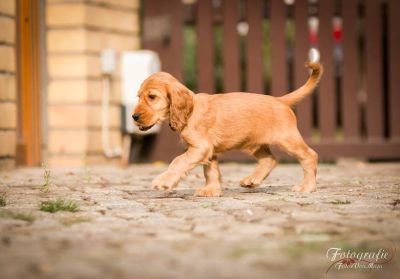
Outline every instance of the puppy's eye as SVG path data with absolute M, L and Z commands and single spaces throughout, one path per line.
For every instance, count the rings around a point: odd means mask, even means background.
M 157 99 L 155 98 L 158 96 L 151 94 L 147 96 L 149 97 L 148 98 L 151 100 Z

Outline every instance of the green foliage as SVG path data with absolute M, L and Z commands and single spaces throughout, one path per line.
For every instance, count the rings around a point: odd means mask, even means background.
M 240 259 L 249 255 L 259 255 L 264 253 L 265 251 L 264 247 L 260 246 L 248 245 L 244 245 L 246 246 L 234 246 L 231 250 L 229 254 L 229 255 L 231 258 Z
M 183 33 L 184 40 L 183 47 L 183 77 L 185 85 L 194 92 L 198 91 L 197 76 L 198 63 L 197 58 L 197 52 L 199 47 L 197 39 L 196 28 L 194 25 L 188 24 L 184 26 Z M 217 24 L 213 26 L 214 69 L 213 76 L 215 83 L 215 92 L 224 92 L 223 83 L 223 70 L 224 68 L 223 53 L 228 46 L 223 46 L 223 30 L 222 25 Z M 268 19 L 263 19 L 263 29 L 262 54 L 260 59 L 263 59 L 263 74 L 266 90 L 270 87 L 271 72 L 270 57 L 271 46 L 270 39 L 270 27 Z M 246 52 L 246 37 L 239 35 L 239 50 L 238 57 L 233 57 L 230 59 L 239 59 L 240 75 L 241 82 L 240 80 L 241 91 L 246 91 L 246 81 L 247 77 L 246 72 L 247 67 L 251 67 L 251 65 L 247 65 Z M 288 26 L 288 40 L 290 40 L 293 35 L 294 29 L 292 26 Z
M 184 81 L 185 85 L 190 89 L 194 91 L 197 89 L 196 78 L 197 73 L 196 72 L 197 67 L 196 54 L 196 48 L 197 44 L 196 31 L 194 25 L 186 25 L 184 28 L 184 59 L 183 63 Z
M 79 208 L 78 204 L 74 201 L 69 201 L 61 199 L 58 199 L 54 201 L 45 201 L 40 203 L 39 209 L 42 211 L 53 213 L 60 211 L 74 212 L 78 212 Z
M 308 254 L 315 253 L 319 253 L 324 250 L 325 246 L 324 245 L 325 241 L 312 241 L 308 242 L 294 243 L 283 248 L 283 250 L 290 258 L 299 260 L 299 259 Z
M 340 204 L 348 204 L 352 203 L 348 200 L 336 200 L 329 203 L 337 205 Z
M 78 217 L 73 216 L 71 217 L 62 219 L 61 222 L 63 225 L 67 226 L 71 226 L 75 224 L 86 222 L 90 222 L 92 220 L 88 217 L 82 216 L 76 216 Z
M 6 206 L 6 200 L 5 196 L 0 196 L 0 207 L 2 207 Z
M 221 25 L 218 25 L 214 26 L 214 40 L 215 54 L 214 61 L 215 69 L 214 73 L 215 87 L 215 92 L 222 92 L 224 91 L 223 84 L 223 43 L 222 39 L 223 35 L 222 31 L 222 27 Z
M 0 218 L 7 219 L 9 219 L 22 220 L 30 223 L 34 221 L 35 218 L 34 217 L 31 213 L 17 213 L 7 210 L 0 210 Z
M 262 47 L 263 57 L 263 66 L 264 74 L 263 72 L 264 83 L 265 89 L 268 94 L 270 94 L 271 82 L 271 48 L 270 29 L 270 25 L 268 20 L 267 19 L 263 19 L 263 24 L 262 22 L 263 30 L 263 43 Z

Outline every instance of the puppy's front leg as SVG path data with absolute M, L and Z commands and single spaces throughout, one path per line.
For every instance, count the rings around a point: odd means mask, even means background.
M 192 169 L 198 164 L 208 159 L 212 153 L 211 148 L 199 147 L 189 147 L 187 151 L 183 154 L 177 157 L 172 161 L 167 170 L 152 181 L 152 185 L 154 189 L 161 190 L 170 191 L 177 186 L 180 179 L 186 176 L 186 173 Z
M 195 196 L 206 197 L 215 197 L 220 196 L 221 192 L 221 176 L 218 164 L 217 156 L 213 156 L 209 164 L 204 165 L 204 173 L 206 180 L 206 185 L 202 188 L 196 190 L 195 195 Z

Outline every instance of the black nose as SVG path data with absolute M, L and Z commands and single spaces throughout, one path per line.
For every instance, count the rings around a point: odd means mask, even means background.
M 140 114 L 138 113 L 136 113 L 132 115 L 132 117 L 134 121 L 138 121 L 140 118 Z

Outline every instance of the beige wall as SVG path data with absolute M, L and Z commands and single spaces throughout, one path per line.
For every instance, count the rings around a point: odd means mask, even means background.
M 17 98 L 16 81 L 15 43 L 16 39 L 15 28 L 15 0 L 1 0 L 0 3 L 0 169 L 9 168 L 15 166 L 16 138 L 17 114 L 17 107 L 16 102 Z
M 101 110 L 102 88 L 100 62 L 100 51 L 104 48 L 113 48 L 119 52 L 125 50 L 133 50 L 139 48 L 139 27 L 138 10 L 139 0 L 92 0 L 88 1 L 70 0 L 47 0 L 46 9 L 46 22 L 47 32 L 46 36 L 48 84 L 47 86 L 48 102 L 48 162 L 52 165 L 78 165 L 84 162 L 95 163 L 102 163 L 107 161 L 102 153 L 101 134 Z M 121 140 L 120 125 L 120 76 L 118 72 L 113 78 L 111 97 L 110 118 L 111 131 L 110 136 L 111 145 L 120 145 Z
M 101 111 L 102 87 L 100 65 L 100 51 L 104 48 L 116 48 L 118 55 L 121 51 L 139 49 L 139 0 L 47 0 L 45 8 L 46 44 L 45 65 L 48 75 L 46 87 L 47 101 L 47 157 L 42 159 L 53 165 L 80 165 L 84 163 L 103 163 L 109 161 L 103 156 L 101 137 Z M 0 0 L 0 169 L 15 166 L 17 131 L 17 108 L 16 63 L 15 51 L 16 39 L 16 0 Z M 110 122 L 111 129 L 110 136 L 111 146 L 120 145 L 121 140 L 120 123 L 120 76 L 118 72 L 113 78 L 111 95 Z

